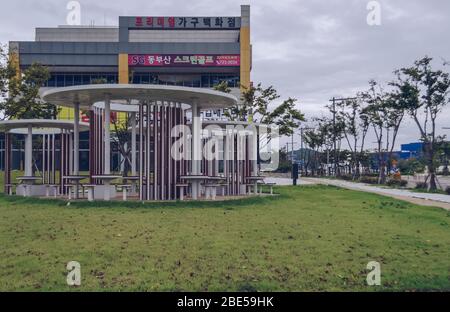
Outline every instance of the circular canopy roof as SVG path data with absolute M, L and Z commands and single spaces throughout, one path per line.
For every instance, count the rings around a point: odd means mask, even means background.
M 158 101 L 178 102 L 187 104 L 198 103 L 200 109 L 210 109 L 227 108 L 237 104 L 237 98 L 231 94 L 202 88 L 195 88 L 175 86 L 135 84 L 99 84 L 97 85 L 87 85 L 46 89 L 41 91 L 41 98 L 46 102 L 57 105 L 64 106 L 73 107 L 75 103 L 79 103 L 81 107 L 89 107 L 94 103 L 104 101 L 108 94 L 111 101 L 118 100 Z
M 38 119 L 24 119 L 20 120 L 8 120 L 0 121 L 0 130 L 4 131 L 8 131 L 14 129 L 27 129 L 30 124 L 33 128 L 48 129 L 64 129 L 73 130 L 74 126 L 74 122 L 67 120 L 60 120 Z M 86 123 L 80 122 L 80 131 L 84 131 L 89 130 L 89 125 Z M 53 131 L 33 131 L 34 134 L 45 134 L 54 133 Z M 27 133 L 24 131 L 17 131 L 17 130 L 13 133 Z

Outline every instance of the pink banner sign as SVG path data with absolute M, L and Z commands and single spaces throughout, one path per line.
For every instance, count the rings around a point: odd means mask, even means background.
M 240 66 L 240 55 L 199 55 L 201 54 L 192 55 L 159 54 L 158 54 L 134 54 L 128 56 L 128 62 L 129 66 L 145 66 L 168 67 L 233 67 Z

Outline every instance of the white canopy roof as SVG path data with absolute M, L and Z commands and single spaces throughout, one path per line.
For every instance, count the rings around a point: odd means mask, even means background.
M 47 134 L 58 133 L 50 130 L 51 129 L 64 129 L 73 130 L 74 126 L 74 122 L 69 120 L 60 120 L 38 119 L 23 119 L 19 120 L 8 120 L 0 121 L 0 131 L 9 131 L 13 129 L 17 129 L 11 132 L 16 133 L 25 133 L 27 132 L 20 129 L 27 129 L 30 125 L 34 128 L 39 128 L 39 131 L 33 131 L 34 134 Z M 89 129 L 89 123 L 80 122 L 80 131 L 85 131 Z
M 201 88 L 195 88 L 175 86 L 136 84 L 99 84 L 95 85 L 86 85 L 46 89 L 41 89 L 41 97 L 43 101 L 53 104 L 61 106 L 73 107 L 75 103 L 79 103 L 81 107 L 88 108 L 95 103 L 104 101 L 107 94 L 111 101 L 129 100 L 148 101 L 162 101 L 177 102 L 187 104 L 198 103 L 200 109 L 209 109 L 228 108 L 236 105 L 238 101 L 236 97 L 227 93 Z

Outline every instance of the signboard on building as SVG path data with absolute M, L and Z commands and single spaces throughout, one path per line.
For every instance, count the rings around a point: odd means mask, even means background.
M 133 28 L 165 29 L 240 29 L 240 17 L 163 17 L 139 16 L 137 17 L 128 17 L 128 28 Z
M 227 67 L 240 66 L 240 55 L 233 54 L 231 55 L 187 55 L 165 54 L 133 54 L 128 56 L 128 66 L 146 66 L 169 67 Z

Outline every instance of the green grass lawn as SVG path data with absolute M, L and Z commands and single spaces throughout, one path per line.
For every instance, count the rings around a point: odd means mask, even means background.
M 205 291 L 240 291 L 244 290 L 281 291 L 361 290 L 365 291 L 388 290 L 450 290 L 450 213 L 442 209 L 419 206 L 377 195 L 327 186 L 277 187 L 280 196 L 248 199 L 224 202 L 140 203 L 100 203 L 73 203 L 68 207 L 65 202 L 0 196 L 0 290 L 64 291 L 68 290 Z M 76 289 L 66 285 L 66 265 L 71 259 L 81 263 L 82 285 Z M 373 260 L 381 262 L 381 286 L 366 286 L 367 263 Z

